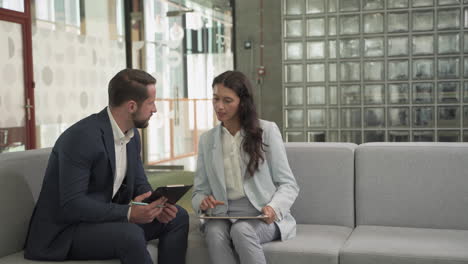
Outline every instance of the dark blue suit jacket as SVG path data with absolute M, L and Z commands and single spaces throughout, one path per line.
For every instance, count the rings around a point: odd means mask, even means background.
M 136 196 L 151 190 L 150 186 L 145 175 L 140 156 L 140 138 L 138 132 L 135 128 L 135 135 L 127 145 L 127 170 L 125 180 L 116 197 L 112 198 L 115 167 L 115 155 L 113 134 L 106 108 L 99 113 L 92 115 L 78 122 L 65 131 L 58 139 L 51 153 L 43 182 L 42 189 L 31 220 L 28 236 L 26 241 L 25 258 L 47 260 L 62 260 L 66 259 L 71 245 L 73 233 L 79 223 L 127 222 L 128 202 Z

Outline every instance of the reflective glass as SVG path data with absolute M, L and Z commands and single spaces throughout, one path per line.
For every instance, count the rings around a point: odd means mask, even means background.
M 434 88 L 432 83 L 413 83 L 412 88 L 413 86 L 413 94 L 412 92 L 413 98 L 413 103 L 419 103 L 426 104 L 433 103 L 434 101 Z
M 286 132 L 286 142 L 304 142 L 304 133 L 302 132 Z
M 336 35 L 336 29 L 337 23 L 336 25 L 337 18 L 335 17 L 329 17 L 329 29 L 328 33 L 331 37 L 332 36 Z
M 433 54 L 434 50 L 434 37 L 431 35 L 422 35 L 418 36 L 413 36 L 412 43 L 412 49 L 413 55 L 426 55 Z
M 456 29 L 460 27 L 460 13 L 459 9 L 450 9 L 446 10 L 439 10 L 438 13 L 438 29 Z
M 459 142 L 460 140 L 460 131 L 452 130 L 439 130 L 438 133 L 438 142 Z
M 385 126 L 385 115 L 384 108 L 365 108 L 364 113 L 364 126 L 368 128 L 383 127 Z
M 325 5 L 326 1 L 324 0 L 307 0 L 306 5 L 306 13 L 309 14 L 324 13 L 325 11 Z
M 336 82 L 337 80 L 337 64 L 335 63 L 329 63 L 329 79 L 327 79 L 331 82 Z
M 459 59 L 457 58 L 440 58 L 438 61 L 438 77 L 442 79 L 454 78 L 458 78 L 459 76 Z
M 459 53 L 460 49 L 460 43 L 459 45 L 460 40 L 459 35 L 458 33 L 454 34 L 440 34 L 438 37 L 438 46 L 439 54 Z
M 384 102 L 384 86 L 382 85 L 365 85 L 364 90 L 364 104 L 383 104 Z
M 358 34 L 359 32 L 359 15 L 353 15 L 351 16 L 341 16 L 340 19 L 340 33 L 344 35 L 347 34 Z
M 438 109 L 438 127 L 447 128 L 451 128 L 460 127 L 460 108 L 457 106 L 439 106 Z
M 433 107 L 413 107 L 413 125 L 416 127 L 434 127 L 434 112 Z
M 397 128 L 404 127 L 409 127 L 410 117 L 409 107 L 393 107 L 388 109 L 388 126 L 391 127 Z
M 333 41 L 328 41 L 329 50 L 328 57 L 331 58 L 331 59 L 336 58 L 336 52 L 337 48 L 336 44 L 336 40 L 331 40 Z
M 408 1 L 410 0 L 387 0 L 388 2 L 388 8 L 407 8 L 408 6 Z
M 326 122 L 325 109 L 308 109 L 308 126 L 311 127 L 322 127 L 326 126 Z
M 325 87 L 323 86 L 315 86 L 313 87 L 308 87 L 307 94 L 307 104 L 312 105 L 322 105 L 326 103 Z
M 303 68 L 302 64 L 291 64 L 289 65 L 285 65 L 285 81 L 289 83 L 290 82 L 302 82 L 303 80 Z
M 416 142 L 433 142 L 434 140 L 434 132 L 432 131 L 414 131 L 413 134 L 413 141 Z
M 434 13 L 431 11 L 416 11 L 414 12 L 413 13 L 413 31 L 424 31 L 431 30 L 433 29 L 434 19 Z
M 341 104 L 344 105 L 357 105 L 361 103 L 360 85 L 344 85 L 340 87 L 341 89 Z
M 361 109 L 359 108 L 342 108 L 341 111 L 341 128 L 361 128 Z M 343 130 L 342 133 L 344 132 Z
M 399 83 L 397 84 L 389 84 L 388 87 L 388 102 L 391 104 L 405 104 L 409 103 L 409 85 L 405 83 Z
M 323 36 L 325 31 L 325 18 L 310 18 L 312 19 L 307 19 L 307 36 Z
M 287 109 L 286 112 L 286 127 L 289 128 L 302 128 L 304 123 L 304 119 L 303 114 L 304 116 L 304 111 L 301 109 Z
M 465 81 L 464 84 L 464 90 L 463 95 L 465 104 L 466 103 L 468 103 L 468 82 Z
M 409 131 L 404 131 L 396 130 L 394 131 L 388 131 L 388 142 L 409 142 L 410 140 Z
M 302 59 L 303 57 L 303 47 L 302 42 L 288 42 L 286 43 L 285 44 L 285 52 L 286 50 L 285 59 L 288 60 L 293 60 Z
M 385 131 L 364 131 L 364 141 L 365 143 L 370 142 L 385 142 Z
M 363 8 L 364 10 L 368 10 L 383 9 L 385 1 L 383 0 L 363 0 Z
M 304 0 L 286 0 L 284 1 L 285 5 L 285 9 L 284 7 L 285 13 L 287 15 L 298 15 L 302 14 L 303 10 L 304 10 L 303 6 Z
M 287 37 L 301 37 L 303 33 L 302 26 L 302 20 L 285 20 L 284 23 L 284 36 Z
M 359 11 L 360 4 L 360 0 L 340 0 L 340 11 Z
M 329 86 L 329 98 L 330 102 L 328 102 L 332 105 L 336 105 L 338 102 L 338 93 L 337 89 L 338 90 L 336 86 Z
M 385 79 L 384 78 L 384 62 L 382 61 L 368 61 L 364 62 L 364 80 L 376 81 Z
M 325 131 L 311 131 L 309 132 L 308 133 L 308 142 L 325 142 L 326 140 L 326 135 Z
M 310 82 L 324 82 L 325 80 L 325 65 L 320 63 L 315 63 L 313 64 L 308 64 L 307 67 L 307 81 Z
M 434 63 L 432 59 L 413 59 L 413 79 L 418 80 L 428 79 L 432 79 L 434 76 Z
M 341 134 L 341 142 L 347 142 L 351 143 L 360 144 L 362 143 L 361 136 L 361 131 L 342 131 Z
M 364 15 L 364 33 L 382 33 L 384 28 L 383 29 L 384 22 L 383 24 L 383 19 L 384 17 L 382 13 L 377 13 L 373 14 L 370 14 Z
M 464 111 L 463 116 L 463 124 L 464 128 L 468 128 L 468 106 L 464 106 L 463 111 Z M 465 136 L 468 135 L 468 131 L 465 130 Z
M 342 62 L 341 65 L 341 71 L 340 75 L 341 77 L 341 81 L 359 81 L 360 79 L 360 63 L 358 62 Z
M 388 32 L 404 32 L 408 31 L 408 13 L 388 13 Z
M 391 56 L 407 56 L 408 54 L 408 37 L 389 37 L 388 40 L 388 55 Z
M 413 0 L 412 3 L 413 7 L 419 7 L 428 6 L 432 6 L 434 0 Z
M 438 102 L 441 103 L 456 103 L 460 102 L 460 94 L 459 83 L 457 82 L 439 82 L 438 85 Z
M 382 38 L 367 38 L 365 39 L 364 40 L 364 54 L 366 57 L 370 57 L 383 56 L 384 52 L 384 39 Z
M 328 114 L 329 112 L 329 122 L 328 126 L 331 128 L 338 128 L 338 109 L 329 109 Z
M 360 55 L 360 43 L 359 39 L 344 39 L 340 40 L 340 58 L 348 58 L 359 57 Z
M 286 90 L 286 105 L 290 106 L 301 105 L 303 104 L 303 97 L 304 99 L 303 92 L 303 88 L 301 87 L 287 87 Z
M 400 60 L 398 61 L 389 61 L 388 64 L 388 79 L 391 80 L 407 80 L 408 78 L 408 61 L 406 60 Z
M 325 56 L 325 49 L 324 44 L 326 44 L 322 41 L 310 41 L 312 42 L 307 42 L 307 58 L 310 59 L 317 59 L 324 58 Z
M 439 5 L 444 5 L 459 4 L 460 2 L 460 0 L 437 0 Z

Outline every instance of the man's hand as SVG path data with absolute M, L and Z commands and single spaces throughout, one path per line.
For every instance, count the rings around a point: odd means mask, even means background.
M 264 219 L 263 220 L 268 224 L 269 224 L 273 223 L 276 219 L 276 214 L 274 210 L 271 206 L 266 206 L 262 208 L 262 213 L 268 218 Z
M 178 211 L 177 207 L 171 204 L 167 203 L 166 202 L 165 208 L 163 208 L 162 212 L 157 216 L 156 217 L 157 220 L 162 223 L 167 223 L 174 219 L 175 218 Z
M 161 214 L 164 208 L 158 207 L 164 205 L 168 199 L 164 197 L 158 199 L 147 205 L 134 205 L 132 206 L 130 215 L 129 222 L 140 224 L 148 223 L 152 222 L 155 218 Z M 151 192 L 148 192 L 138 196 L 133 200 L 140 202 L 151 195 Z
M 215 208 L 218 205 L 224 205 L 224 202 L 216 200 L 212 195 L 206 197 L 205 198 L 200 205 L 200 209 L 204 211 Z

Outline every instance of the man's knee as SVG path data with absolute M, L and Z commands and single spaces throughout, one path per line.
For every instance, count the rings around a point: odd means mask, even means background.
M 177 215 L 176 213 L 176 218 L 179 222 L 188 224 L 189 222 L 189 217 L 188 213 L 184 208 L 177 205 L 176 206 L 178 210 Z
M 129 248 L 138 247 L 142 247 L 140 246 L 146 247 L 146 241 L 144 232 L 142 228 L 135 224 L 131 223 L 126 223 L 117 228 L 113 231 L 114 235 L 113 235 L 115 243 L 119 244 L 124 248 L 128 249 Z

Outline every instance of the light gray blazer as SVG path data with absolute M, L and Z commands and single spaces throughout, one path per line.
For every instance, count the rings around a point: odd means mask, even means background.
M 263 130 L 263 142 L 267 145 L 265 148 L 265 162 L 259 164 L 259 170 L 255 172 L 253 177 L 246 175 L 247 162 L 241 163 L 241 170 L 244 174 L 244 190 L 245 194 L 255 208 L 259 210 L 268 204 L 272 206 L 277 214 L 277 218 L 276 222 L 280 230 L 282 240 L 286 240 L 292 238 L 296 235 L 296 221 L 290 213 L 290 208 L 294 202 L 299 192 L 299 188 L 289 166 L 283 141 L 279 130 L 276 124 L 268 121 L 260 120 L 260 125 Z M 222 129 L 221 124 L 201 135 L 199 143 L 197 167 L 194 183 L 194 189 L 192 197 L 192 205 L 196 213 L 201 213 L 199 208 L 202 201 L 207 195 L 212 195 L 218 200 L 223 201 L 225 205 L 217 206 L 211 213 L 214 215 L 222 215 L 227 213 L 228 209 L 228 204 L 224 172 L 224 167 L 221 134 Z M 241 150 L 243 160 L 248 161 L 248 154 Z

